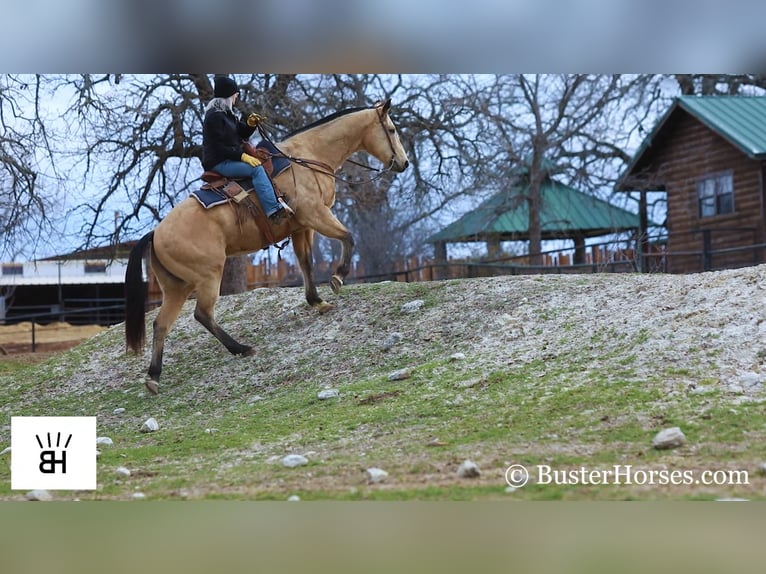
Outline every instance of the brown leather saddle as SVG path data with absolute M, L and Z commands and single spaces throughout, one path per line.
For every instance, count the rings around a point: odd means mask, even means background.
M 200 178 L 205 182 L 201 189 L 206 190 L 213 190 L 222 194 L 230 200 L 238 204 L 244 202 L 250 213 L 269 244 L 277 243 L 273 230 L 273 224 L 265 214 L 255 194 L 251 193 L 253 190 L 250 178 L 228 178 L 213 170 L 205 170 Z M 243 143 L 243 151 L 261 160 L 263 166 L 268 176 L 277 199 L 285 208 L 288 215 L 292 215 L 293 211 L 287 204 L 284 197 L 272 179 L 273 167 L 271 155 L 268 151 L 255 147 L 248 143 Z

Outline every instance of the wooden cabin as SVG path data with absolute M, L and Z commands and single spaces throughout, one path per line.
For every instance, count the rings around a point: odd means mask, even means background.
M 745 266 L 764 263 L 766 254 L 766 97 L 728 96 L 683 96 L 677 98 L 646 139 L 617 183 L 616 190 L 639 194 L 642 218 L 646 217 L 646 194 L 663 190 L 667 196 L 667 272 L 684 273 Z

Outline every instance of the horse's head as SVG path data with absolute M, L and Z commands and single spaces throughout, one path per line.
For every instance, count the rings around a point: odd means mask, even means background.
M 402 172 L 408 167 L 409 161 L 405 150 L 401 143 L 397 130 L 389 115 L 391 102 L 390 98 L 384 101 L 376 103 L 373 107 L 379 119 L 378 129 L 372 129 L 366 143 L 367 151 L 387 166 L 387 168 L 397 172 Z

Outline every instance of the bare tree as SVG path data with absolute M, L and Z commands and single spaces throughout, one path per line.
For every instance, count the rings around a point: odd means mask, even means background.
M 756 74 L 676 74 L 671 77 L 676 81 L 682 95 L 762 95 L 766 89 L 766 75 Z
M 48 119 L 45 113 L 48 93 L 41 77 L 4 75 L 0 79 L 0 157 L 0 253 L 4 259 L 15 258 L 19 253 L 29 254 L 34 252 L 37 245 L 47 237 L 53 226 L 51 210 L 57 199 L 57 185 L 59 178 L 52 157 L 53 143 L 45 124 Z M 45 170 L 46 165 L 55 169 Z M 44 169 L 47 175 L 39 175 Z
M 630 160 L 630 149 L 635 147 L 639 128 L 646 122 L 660 96 L 659 79 L 651 76 L 601 75 L 515 75 L 496 77 L 487 90 L 483 133 L 487 139 L 486 146 L 496 149 L 492 164 L 498 187 L 502 188 L 512 184 L 523 174 L 527 184 L 525 199 L 529 205 L 530 264 L 541 264 L 541 221 L 542 201 L 540 186 L 547 177 L 557 176 L 566 183 L 593 193 L 609 188 L 619 174 L 620 167 Z
M 425 238 L 433 232 L 434 217 L 453 204 L 462 204 L 468 196 L 480 193 L 485 172 L 483 162 L 487 152 L 477 145 L 476 119 L 481 112 L 480 100 L 484 86 L 482 81 L 473 76 L 418 75 L 414 76 L 390 76 L 334 77 L 333 91 L 346 94 L 344 100 L 335 104 L 369 103 L 371 94 L 394 98 L 392 114 L 410 158 L 411 168 L 395 177 L 374 171 L 377 166 L 367 158 L 356 158 L 363 166 L 349 164 L 342 171 L 338 186 L 336 210 L 358 239 L 356 249 L 368 275 L 382 275 L 392 272 L 397 262 L 408 256 L 423 252 Z
M 79 151 L 82 185 L 97 190 L 74 208 L 72 216 L 82 222 L 79 232 L 83 246 L 114 244 L 156 224 L 172 207 L 198 186 L 201 173 L 202 127 L 205 105 L 213 96 L 212 76 L 201 74 L 178 74 L 147 76 L 96 76 L 60 77 L 58 88 L 71 90 L 75 95 L 65 117 L 69 119 L 69 131 L 79 136 L 82 146 Z M 266 76 L 238 78 L 242 97 L 238 103 L 241 112 L 267 109 L 288 111 L 279 117 L 293 118 L 295 114 L 287 95 L 294 76 Z M 222 291 L 229 293 L 243 289 L 243 262 L 229 263 L 234 267 L 226 273 L 227 282 Z M 111 218 L 116 211 L 120 217 Z

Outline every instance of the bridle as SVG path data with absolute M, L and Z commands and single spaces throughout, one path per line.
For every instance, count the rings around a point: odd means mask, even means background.
M 393 140 L 384 120 L 384 115 L 380 108 L 375 108 L 376 114 L 381 128 L 386 136 L 388 142 L 392 153 L 390 162 L 383 169 L 373 168 L 350 159 L 345 160 L 350 163 L 371 170 L 382 172 L 377 177 L 378 177 L 387 171 L 392 171 L 395 161 L 395 148 Z
M 381 177 L 387 172 L 392 170 L 395 162 L 395 147 L 390 133 L 385 124 L 384 115 L 379 107 L 375 107 L 375 111 L 381 128 L 386 136 L 388 142 L 392 153 L 390 162 L 384 168 L 375 168 L 350 159 L 345 160 L 348 162 L 370 171 L 378 172 L 375 176 L 363 181 L 353 181 L 345 179 L 337 175 L 331 166 L 323 162 L 311 159 L 294 157 L 282 151 L 271 138 L 263 126 L 265 120 L 257 123 L 257 129 L 263 139 L 271 144 L 277 150 L 278 154 L 272 154 L 272 157 L 283 157 L 291 162 L 319 173 L 330 176 L 336 180 L 349 185 L 357 185 L 369 183 L 376 180 Z

